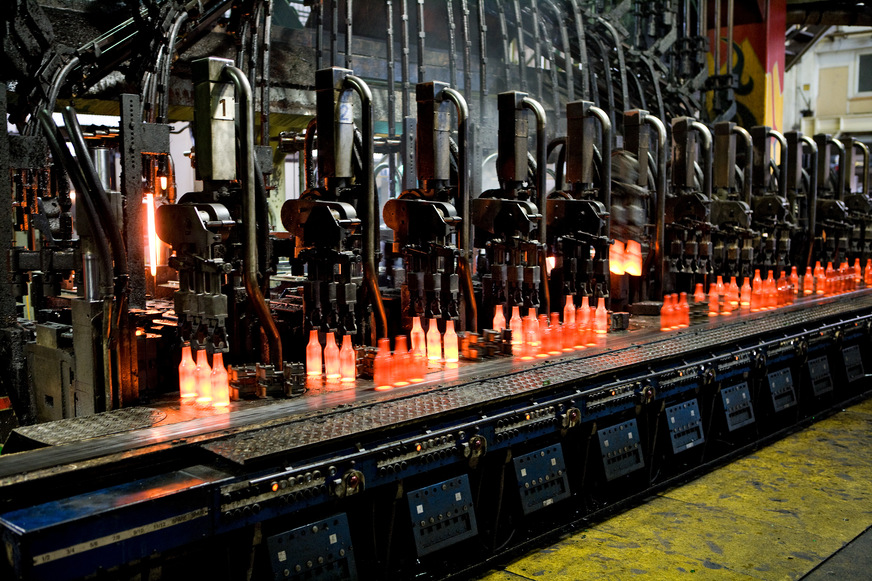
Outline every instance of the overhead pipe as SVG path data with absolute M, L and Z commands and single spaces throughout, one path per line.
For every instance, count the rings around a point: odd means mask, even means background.
M 449 62 L 449 84 L 452 86 L 457 86 L 457 67 L 455 50 L 456 44 L 456 27 L 454 19 L 453 0 L 446 0 L 446 8 L 448 24 L 448 32 L 449 48 L 448 52 Z M 419 78 L 419 82 L 423 80 Z
M 776 130 L 770 129 L 767 133 L 767 137 L 775 138 L 779 142 L 781 149 L 781 155 L 782 159 L 779 165 L 779 196 L 787 200 L 787 181 L 786 177 L 788 164 L 788 150 L 787 141 L 784 135 Z
M 656 216 L 654 257 L 655 267 L 655 275 L 660 286 L 657 292 L 662 291 L 662 286 L 666 276 L 664 259 L 665 253 L 665 223 L 667 188 L 667 166 L 668 162 L 667 141 L 667 131 L 662 121 L 653 115 L 646 115 L 644 121 L 653 127 L 658 135 L 658 168 L 656 186 Z
M 521 102 L 523 108 L 531 110 L 536 117 L 537 125 L 536 148 L 536 185 L 539 210 L 541 215 L 539 229 L 539 234 L 542 250 L 540 261 L 540 272 L 543 291 L 544 313 L 550 313 L 550 293 L 546 261 L 546 251 L 548 246 L 547 233 L 547 187 L 546 183 L 547 173 L 547 134 L 546 130 L 547 120 L 545 110 L 539 102 L 525 95 Z
M 807 203 L 808 207 L 808 216 L 809 244 L 806 262 L 806 269 L 811 266 L 813 259 L 813 253 L 816 230 L 817 193 L 818 183 L 818 157 L 819 153 L 817 145 L 811 137 L 807 136 L 801 136 L 801 143 L 808 146 L 812 157 L 811 170 Z
M 468 328 L 472 333 L 477 331 L 477 306 L 474 294 L 471 269 L 472 244 L 470 211 L 471 201 L 471 194 L 469 186 L 469 110 L 468 105 L 461 93 L 451 88 L 443 88 L 441 97 L 455 104 L 458 120 L 458 196 L 460 203 L 461 225 L 459 240 L 461 273 L 464 285 L 464 294 L 469 311 L 467 315 Z
M 869 167 L 870 155 L 869 148 L 862 142 L 855 140 L 853 146 L 861 149 L 863 156 L 862 171 L 863 169 L 862 190 L 862 194 L 868 196 L 869 194 Z M 853 174 L 854 169 L 850 168 Z
M 846 159 L 846 150 L 844 144 L 839 140 L 835 138 L 829 138 L 828 143 L 835 145 L 839 152 L 839 156 L 836 186 L 836 199 L 839 201 L 844 201 L 844 196 L 846 180 L 846 173 L 845 169 Z M 826 160 L 827 166 L 829 166 L 829 160 Z
M 257 269 L 258 259 L 256 214 L 257 216 L 257 192 L 256 183 L 254 129 L 254 105 L 250 83 L 240 68 L 229 65 L 222 70 L 234 85 L 238 98 L 241 117 L 239 125 L 240 137 L 239 141 L 241 148 L 240 157 L 245 169 L 243 183 L 244 200 L 242 217 L 245 230 L 245 252 L 243 258 L 244 271 L 243 276 L 245 287 L 253 307 L 267 335 L 270 362 L 279 370 L 283 368 L 282 346 L 280 335 L 257 281 L 258 274 Z
M 732 132 L 742 137 L 745 143 L 746 149 L 744 174 L 743 177 L 743 201 L 750 206 L 751 204 L 753 187 L 752 182 L 753 160 L 753 143 L 752 138 L 749 132 L 738 125 L 732 126 Z
M 378 283 L 378 268 L 376 259 L 379 240 L 378 197 L 376 192 L 374 174 L 373 99 L 371 90 L 362 79 L 354 75 L 346 75 L 344 84 L 359 95 L 362 105 L 361 120 L 363 169 L 366 191 L 366 211 L 364 225 L 364 261 L 365 279 L 382 333 L 378 338 L 388 337 L 387 317 Z
M 393 4 L 392 0 L 386 0 L 385 6 L 386 10 L 387 27 L 386 50 L 388 92 L 387 96 L 388 106 L 388 137 L 393 138 L 396 133 L 395 121 L 396 109 L 395 80 L 395 66 L 394 47 Z M 389 189 L 389 197 L 394 197 L 396 190 L 396 177 L 397 171 L 395 154 L 391 151 L 388 155 Z

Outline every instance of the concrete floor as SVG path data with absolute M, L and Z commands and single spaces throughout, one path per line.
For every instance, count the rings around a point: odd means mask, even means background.
M 682 578 L 762 580 L 789 579 L 872 579 L 872 400 L 867 400 L 763 449 L 682 486 L 657 495 L 643 505 L 561 540 L 552 546 L 521 557 L 503 569 L 492 571 L 480 578 L 484 581 L 615 579 L 635 578 L 672 580 Z

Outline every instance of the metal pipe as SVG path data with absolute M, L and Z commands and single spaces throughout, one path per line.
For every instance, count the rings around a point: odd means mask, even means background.
M 176 41 L 181 28 L 188 18 L 188 12 L 181 11 L 174 21 L 167 42 L 167 51 L 159 79 L 159 84 L 163 89 L 162 93 L 159 99 L 159 109 L 157 123 L 165 123 L 168 117 L 169 97 L 169 81 Z
M 571 102 L 575 100 L 574 83 L 574 67 L 572 66 L 571 47 L 568 35 L 568 31 L 561 12 L 551 0 L 547 0 L 546 5 L 550 7 L 554 13 L 560 30 L 561 39 L 564 55 L 564 65 L 567 87 L 567 102 Z M 559 119 L 559 112 L 556 112 Z
M 599 119 L 602 127 L 602 150 L 601 155 L 602 159 L 601 192 L 602 201 L 605 206 L 607 212 L 611 214 L 611 178 L 612 170 L 611 166 L 612 146 L 612 127 L 609 116 L 600 108 L 595 106 L 591 106 L 589 112 Z M 610 236 L 610 219 L 607 219 L 607 235 Z
M 254 105 L 251 86 L 247 78 L 239 67 L 227 65 L 222 71 L 233 83 L 238 97 L 240 116 L 239 130 L 241 134 L 239 140 L 241 148 L 240 156 L 245 168 L 243 183 L 244 200 L 243 209 L 243 223 L 245 230 L 245 251 L 243 259 L 244 269 L 243 276 L 245 287 L 256 313 L 267 336 L 270 362 L 279 370 L 283 368 L 282 347 L 279 332 L 257 281 L 257 272 L 258 256 L 256 228 L 256 218 L 257 211 L 254 130 Z
M 748 131 L 738 125 L 734 125 L 732 129 L 733 133 L 742 136 L 745 142 L 746 148 L 745 164 L 743 180 L 743 199 L 750 207 L 752 195 L 753 147 L 752 137 Z
M 314 147 L 314 141 L 317 130 L 317 117 L 313 117 L 309 122 L 307 126 L 304 138 L 304 145 L 303 149 L 305 174 L 305 189 L 308 190 L 315 187 L 315 167 L 313 155 Z
M 456 40 L 456 27 L 454 19 L 454 12 L 452 0 L 446 0 L 446 8 L 448 23 L 448 32 L 449 48 L 448 52 L 449 62 L 449 82 L 451 86 L 457 86 L 457 67 L 455 50 Z
M 779 165 L 779 194 L 783 199 L 787 199 L 787 182 L 786 178 L 788 163 L 788 150 L 786 138 L 783 134 L 771 128 L 767 133 L 767 137 L 773 137 L 779 142 L 781 149 L 781 155 L 782 159 Z
M 540 19 L 538 4 L 535 0 L 531 0 L 530 3 L 532 13 L 534 54 L 536 75 L 536 91 L 537 99 L 543 99 L 543 68 L 541 64 L 542 59 L 541 48 Z
M 536 151 L 537 172 L 536 177 L 537 201 L 541 215 L 539 229 L 539 236 L 543 251 L 540 262 L 540 271 L 545 313 L 550 313 L 550 293 L 546 263 L 544 254 L 548 247 L 547 230 L 547 188 L 546 183 L 547 171 L 547 134 L 546 129 L 547 119 L 545 111 L 539 102 L 529 97 L 524 97 L 522 101 L 523 107 L 532 111 L 536 117 L 537 124 Z
M 273 0 L 267 0 L 265 6 L 263 43 L 262 47 L 261 78 L 261 145 L 265 146 L 269 145 L 270 135 L 270 94 L 271 90 L 270 81 L 271 28 L 271 21 L 273 9 Z
M 467 0 L 461 0 L 462 26 L 464 50 L 464 89 L 463 93 L 468 104 L 471 100 L 472 94 L 471 50 L 471 43 L 469 25 L 469 9 Z
M 863 154 L 863 160 L 862 169 L 863 173 L 862 180 L 862 193 L 867 196 L 869 195 L 869 167 L 870 155 L 869 148 L 862 142 L 854 140 L 854 147 L 860 148 Z M 851 169 L 852 173 L 854 170 L 852 167 Z
M 591 100 L 591 89 L 587 72 L 589 70 L 584 27 L 583 22 L 583 16 L 576 0 L 569 0 L 574 17 L 576 32 L 576 37 L 579 47 L 579 62 L 582 72 L 582 100 Z
M 813 260 L 813 254 L 816 231 L 816 224 L 818 168 L 818 150 L 817 146 L 812 138 L 808 136 L 801 136 L 801 143 L 808 146 L 812 157 L 811 172 L 809 182 L 809 189 L 807 202 L 808 211 L 809 246 L 807 254 L 806 267 L 810 267 Z
M 362 123 L 363 146 L 362 151 L 363 174 L 366 180 L 366 213 L 364 227 L 364 260 L 365 280 L 369 290 L 378 321 L 382 328 L 382 335 L 376 334 L 378 338 L 388 337 L 387 316 L 378 284 L 378 270 L 376 258 L 377 252 L 379 224 L 378 213 L 378 199 L 375 188 L 375 182 L 373 174 L 374 167 L 373 116 L 373 99 L 371 90 L 362 79 L 354 75 L 348 75 L 345 79 L 345 84 L 359 94 L 362 106 L 362 111 L 361 115 Z
M 388 138 L 394 138 L 396 130 L 395 126 L 396 106 L 395 83 L 395 69 L 394 71 L 395 59 L 393 49 L 394 49 L 393 4 L 392 0 L 386 0 L 386 11 L 387 27 L 386 50 L 388 91 Z M 389 197 L 393 197 L 396 189 L 396 158 L 394 152 L 388 153 L 389 162 L 388 165 L 389 177 L 388 181 L 389 191 Z
M 319 0 L 313 7 L 316 19 L 316 70 L 321 70 L 323 67 L 324 38 L 323 29 L 323 14 L 324 0 Z
M 331 66 L 337 66 L 338 42 L 338 13 L 339 9 L 338 4 L 339 0 L 331 0 L 330 4 L 331 12 L 331 34 L 330 38 L 331 48 Z
M 655 275 L 662 291 L 662 286 L 665 279 L 665 266 L 664 262 L 665 248 L 665 223 L 667 188 L 667 165 L 668 161 L 667 144 L 667 130 L 661 120 L 652 115 L 646 115 L 644 121 L 654 127 L 658 135 L 658 169 L 656 187 L 657 200 L 656 204 L 655 249 L 654 247 Z
M 56 74 L 52 82 L 47 100 L 46 107 L 47 111 L 54 111 L 58 95 L 63 84 L 70 72 L 79 64 L 80 60 L 78 56 L 73 56 L 69 62 Z
M 733 73 L 733 65 L 732 61 L 733 47 L 734 21 L 734 0 L 727 0 L 727 35 L 726 58 L 726 73 L 731 76 Z
M 353 69 L 352 43 L 353 31 L 353 18 L 352 14 L 353 8 L 353 0 L 346 0 L 346 18 L 345 22 L 346 26 L 345 51 L 345 68 L 349 69 Z
M 461 93 L 451 88 L 445 88 L 442 92 L 443 97 L 455 104 L 458 120 L 458 197 L 460 202 L 461 224 L 459 245 L 460 249 L 460 258 L 459 263 L 464 284 L 464 294 L 469 311 L 467 318 L 469 325 L 467 329 L 474 333 L 477 329 L 477 307 L 475 299 L 471 271 L 472 244 L 470 211 L 471 197 L 469 186 L 469 157 L 468 153 L 469 145 L 469 110 L 468 105 Z
M 114 265 L 114 274 L 121 288 L 126 288 L 126 279 L 129 274 L 126 247 L 120 230 L 113 215 L 108 199 L 93 164 L 79 124 L 77 119 L 75 110 L 71 107 L 67 107 L 62 111 L 67 131 L 76 153 L 78 165 L 82 168 L 82 174 L 88 187 L 87 192 L 91 192 L 94 198 L 94 205 L 101 224 L 110 244 Z
M 703 124 L 697 121 L 693 121 L 691 127 L 697 131 L 703 139 L 701 144 L 703 159 L 703 194 L 710 199 L 712 194 L 712 138 L 710 130 Z
M 409 34 L 409 23 L 408 0 L 400 0 L 402 4 L 401 21 L 402 21 L 401 40 L 401 63 L 402 85 L 403 90 L 402 99 L 402 114 L 404 120 L 411 115 L 410 92 L 410 68 L 409 47 L 410 43 Z
M 519 0 L 514 0 L 513 5 L 515 16 L 518 47 L 517 46 L 519 63 L 518 64 L 519 75 L 521 91 L 527 92 L 526 71 L 524 49 L 524 30 L 522 14 Z
M 486 21 L 485 0 L 479 0 L 478 5 L 479 29 L 480 70 L 479 81 L 480 79 L 479 98 L 479 119 L 483 120 L 485 117 L 487 90 L 487 31 L 488 29 Z
M 844 197 L 846 180 L 846 173 L 845 169 L 846 157 L 846 150 L 844 144 L 839 140 L 835 138 L 832 138 L 827 141 L 835 146 L 839 151 L 839 156 L 837 176 L 836 187 L 836 199 L 840 201 L 844 201 Z M 827 165 L 829 165 L 829 160 L 827 160 Z
M 426 76 L 424 60 L 425 52 L 425 39 L 426 37 L 424 15 L 424 0 L 418 0 L 417 20 L 418 30 L 418 83 L 423 82 Z
M 714 31 L 712 47 L 714 52 L 714 74 L 719 76 L 721 63 L 720 54 L 721 13 L 721 0 L 714 0 Z

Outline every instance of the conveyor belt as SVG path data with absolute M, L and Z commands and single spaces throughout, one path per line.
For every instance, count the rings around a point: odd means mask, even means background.
M 708 349 L 733 345 L 755 336 L 804 325 L 850 311 L 872 307 L 872 296 L 863 296 L 851 301 L 836 301 L 777 314 L 770 312 L 752 319 L 741 319 L 730 324 L 659 335 L 658 339 L 597 355 L 543 364 L 497 378 L 482 380 L 411 396 L 395 401 L 370 405 L 365 408 L 338 412 L 326 415 L 317 422 L 297 421 L 208 443 L 204 447 L 225 458 L 239 464 L 338 438 L 399 425 L 503 399 L 532 394 L 544 387 L 553 387 L 590 378 L 608 371 L 648 362 L 653 362 Z
M 621 367 L 660 360 L 718 347 L 727 347 L 755 336 L 814 323 L 822 320 L 872 308 L 872 292 L 865 290 L 840 297 L 810 300 L 776 311 L 725 318 L 681 331 L 666 333 L 623 333 L 609 338 L 606 347 L 616 346 L 607 352 L 593 349 L 550 362 L 522 363 L 508 359 L 469 365 L 454 377 L 443 375 L 446 380 L 436 385 L 431 380 L 416 392 L 397 390 L 387 395 L 359 388 L 348 406 L 348 395 L 340 391 L 246 410 L 47 448 L 0 458 L 0 487 L 129 457 L 191 444 L 201 444 L 213 453 L 239 464 L 329 441 L 450 413 L 509 398 L 528 397 L 538 390 L 587 379 Z M 490 379 L 469 379 L 490 374 Z

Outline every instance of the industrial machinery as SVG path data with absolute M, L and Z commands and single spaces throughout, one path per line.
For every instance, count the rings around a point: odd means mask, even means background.
M 92 0 L 16 1 L 6 17 L 0 106 L 8 121 L 0 137 L 0 370 L 0 526 L 2 579 L 438 579 L 464 576 L 714 465 L 737 457 L 867 393 L 872 350 L 872 248 L 868 148 L 852 137 L 809 136 L 747 121 L 733 64 L 733 1 L 727 3 L 727 68 L 721 71 L 721 3 L 449 0 L 439 3 L 165 0 L 118 3 L 95 25 Z M 716 281 L 751 278 L 756 270 L 782 277 L 728 290 Z

